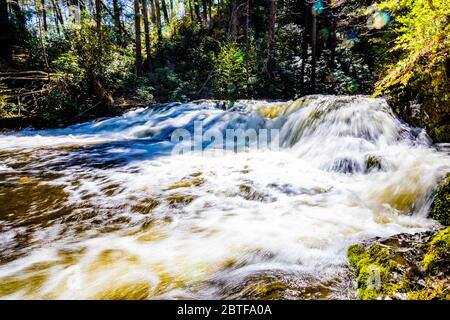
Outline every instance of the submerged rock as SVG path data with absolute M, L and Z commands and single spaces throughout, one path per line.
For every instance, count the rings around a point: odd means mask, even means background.
M 372 171 L 373 170 L 380 170 L 382 169 L 381 160 L 380 158 L 372 155 L 369 155 L 365 160 L 365 171 L 368 172 Z
M 348 259 L 356 271 L 357 279 L 358 295 L 360 299 L 368 300 L 373 299 L 417 299 L 421 300 L 436 299 L 450 299 L 450 228 L 414 234 L 401 234 L 384 239 L 376 238 L 358 245 L 351 246 L 348 250 Z
M 450 226 L 450 174 L 440 186 L 436 192 L 436 194 L 431 206 L 431 210 L 429 216 L 431 218 L 435 219 L 440 223 L 445 226 Z

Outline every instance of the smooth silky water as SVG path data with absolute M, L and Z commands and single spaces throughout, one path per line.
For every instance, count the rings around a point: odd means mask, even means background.
M 318 299 L 355 298 L 354 280 L 345 254 L 348 247 L 365 239 L 426 230 L 434 228 L 436 223 L 426 217 L 434 188 L 450 169 L 450 157 L 433 146 L 424 133 L 400 122 L 392 113 L 384 100 L 361 97 L 313 96 L 291 103 L 269 103 L 261 101 L 241 101 L 230 111 L 224 111 L 213 102 L 171 104 L 155 108 L 131 111 L 121 117 L 103 119 L 62 129 L 36 131 L 28 130 L 0 135 L 0 297 L 7 299 L 146 299 L 211 298 Z M 227 129 L 279 129 L 280 149 L 260 148 L 252 145 L 238 152 L 218 153 L 211 152 L 174 155 L 171 135 L 177 127 L 193 132 L 195 121 L 202 121 L 205 128 L 223 132 Z

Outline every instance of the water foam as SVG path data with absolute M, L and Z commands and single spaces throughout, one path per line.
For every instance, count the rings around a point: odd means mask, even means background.
M 119 117 L 56 130 L 30 131 L 0 136 L 0 150 L 31 149 L 33 153 L 46 148 L 90 144 L 89 148 L 78 148 L 62 154 L 62 149 L 53 150 L 44 169 L 31 158 L 25 167 L 25 172 L 55 171 L 62 174 L 48 181 L 38 183 L 62 187 L 61 205 L 67 206 L 67 213 L 47 225 L 40 225 L 28 231 L 33 239 L 20 256 L 0 266 L 0 281 L 19 280 L 24 284 L 1 295 L 10 298 L 206 298 L 257 297 L 275 282 L 284 298 L 307 298 L 305 292 L 314 292 L 316 298 L 351 297 L 351 282 L 348 278 L 346 252 L 349 245 L 374 236 L 388 236 L 403 232 L 411 233 L 431 228 L 435 223 L 425 217 L 433 188 L 450 168 L 449 156 L 435 150 L 425 136 L 403 124 L 392 114 L 384 100 L 361 97 L 341 97 L 315 96 L 295 105 L 241 102 L 232 112 L 219 109 L 214 102 L 175 104 L 155 109 L 141 109 Z M 193 121 L 202 120 L 206 127 L 223 131 L 229 128 L 279 128 L 282 147 L 279 151 L 251 149 L 241 153 L 171 155 L 170 134 L 179 127 L 193 130 Z M 258 109 L 276 107 L 280 117 L 274 119 L 264 118 Z M 6 219 L 0 223 L 11 235 L 20 223 Z M 13 236 L 8 236 L 9 246 L 19 245 Z M 32 276 L 41 276 L 41 282 L 30 284 Z M 98 160 L 116 160 L 112 165 Z M 72 161 L 79 156 L 84 161 Z

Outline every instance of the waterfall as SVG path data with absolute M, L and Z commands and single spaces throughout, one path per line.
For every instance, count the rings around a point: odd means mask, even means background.
M 101 119 L 60 129 L 30 130 L 0 134 L 0 298 L 102 298 L 106 299 L 151 298 L 353 298 L 355 294 L 345 251 L 350 245 L 372 237 L 424 231 L 437 224 L 426 216 L 434 188 L 450 169 L 450 156 L 434 147 L 423 130 L 410 127 L 398 119 L 383 99 L 373 99 L 363 96 L 324 96 L 318 95 L 287 102 L 237 101 L 231 108 L 221 101 L 202 101 L 187 103 L 174 103 L 131 111 L 119 117 Z M 217 143 L 237 140 L 226 140 L 229 132 L 242 132 L 247 135 L 239 148 L 228 148 Z M 180 143 L 188 146 L 184 154 L 173 153 Z M 199 135 L 201 140 L 197 147 L 191 145 Z

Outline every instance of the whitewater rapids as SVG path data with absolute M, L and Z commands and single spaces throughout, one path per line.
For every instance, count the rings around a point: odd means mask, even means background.
M 313 299 L 355 298 L 355 289 L 346 255 L 348 246 L 372 237 L 424 231 L 437 226 L 427 215 L 433 190 L 450 169 L 450 157 L 433 146 L 423 131 L 411 128 L 397 119 L 383 99 L 372 99 L 361 96 L 312 96 L 290 102 L 239 101 L 228 111 L 215 101 L 172 104 L 129 112 L 120 117 L 102 119 L 62 129 L 36 131 L 28 130 L 0 135 L 0 297 L 6 299 L 197 299 L 260 298 Z M 176 143 L 171 138 L 173 131 L 181 128 L 193 133 L 195 121 L 201 121 L 204 127 L 221 132 L 231 129 L 278 130 L 279 149 L 263 148 L 250 144 L 243 151 L 222 153 L 193 152 L 180 155 L 171 154 Z

